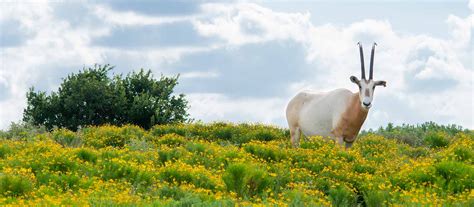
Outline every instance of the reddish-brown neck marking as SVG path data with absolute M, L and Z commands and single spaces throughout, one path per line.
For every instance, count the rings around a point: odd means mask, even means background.
M 354 93 L 351 97 L 347 108 L 342 114 L 342 116 L 339 121 L 335 129 L 333 129 L 333 134 L 337 137 L 343 137 L 345 142 L 353 142 L 356 138 L 366 118 L 368 113 L 368 109 L 362 108 L 359 97 L 359 93 Z

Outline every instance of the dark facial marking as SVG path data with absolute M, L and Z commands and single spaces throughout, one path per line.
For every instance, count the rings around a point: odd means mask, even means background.
M 365 96 L 368 96 L 366 97 L 370 96 L 370 92 L 369 89 L 366 89 L 365 92 Z

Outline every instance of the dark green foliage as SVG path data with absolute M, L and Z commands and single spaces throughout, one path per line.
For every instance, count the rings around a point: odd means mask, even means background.
M 4 196 L 21 196 L 25 194 L 33 189 L 33 187 L 30 181 L 29 180 L 19 176 L 2 175 L 1 177 L 0 175 L 0 193 Z
M 115 124 L 113 125 L 134 124 L 147 129 L 156 124 L 163 124 L 187 121 L 187 103 L 183 94 L 173 95 L 173 89 L 178 84 L 177 77 L 166 77 L 162 76 L 158 81 L 152 76 L 151 71 L 132 72 L 124 78 L 119 74 L 111 78 L 106 75 L 114 68 L 109 65 L 96 65 L 91 68 L 85 68 L 77 74 L 71 74 L 64 79 L 57 92 L 52 92 L 49 96 L 44 92 L 35 92 L 33 87 L 27 94 L 27 107 L 24 111 L 23 120 L 36 125 L 43 125 L 50 130 L 54 127 L 64 127 L 74 131 L 81 127 L 92 125 Z

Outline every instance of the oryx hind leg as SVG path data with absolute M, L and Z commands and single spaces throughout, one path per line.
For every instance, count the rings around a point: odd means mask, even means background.
M 300 131 L 299 127 L 290 127 L 290 130 L 291 142 L 294 148 L 295 147 L 299 147 Z

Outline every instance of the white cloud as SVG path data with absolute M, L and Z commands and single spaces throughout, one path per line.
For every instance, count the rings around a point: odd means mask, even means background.
M 206 36 L 216 36 L 227 41 L 231 45 L 239 45 L 281 39 L 296 39 L 300 41 L 307 39 L 307 31 L 304 30 L 311 26 L 309 13 L 299 14 L 301 13 L 283 13 L 275 12 L 269 9 L 250 3 L 227 4 L 209 3 L 202 6 L 203 12 L 207 14 L 207 18 L 203 18 L 194 20 L 195 27 L 200 34 Z
M 183 21 L 188 21 L 195 18 L 195 16 L 164 16 L 158 17 L 139 14 L 131 11 L 123 12 L 114 11 L 107 6 L 103 5 L 98 5 L 94 7 L 94 13 L 100 18 L 104 20 L 104 21 L 113 25 L 128 26 L 134 26 L 153 25 L 168 24 Z
M 187 72 L 180 74 L 180 77 L 185 79 L 200 78 L 215 78 L 219 77 L 219 73 L 218 73 L 215 71 L 193 71 L 191 72 Z

